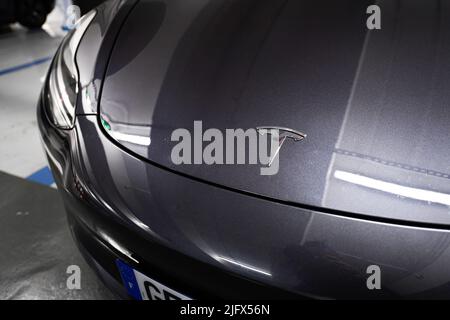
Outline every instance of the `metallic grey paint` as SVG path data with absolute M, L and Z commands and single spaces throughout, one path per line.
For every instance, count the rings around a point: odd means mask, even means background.
M 145 241 L 155 242 L 221 270 L 304 296 L 340 298 L 419 297 L 449 297 L 450 264 L 450 206 L 445 204 L 450 191 L 450 117 L 448 80 L 450 35 L 448 26 L 449 4 L 439 1 L 378 1 L 383 10 L 383 30 L 370 32 L 365 29 L 366 1 L 268 1 L 196 1 L 128 1 L 116 14 L 113 9 L 120 1 L 107 2 L 105 19 L 95 22 L 80 46 L 78 63 L 87 88 L 95 84 L 90 100 L 80 99 L 76 128 L 58 143 L 43 121 L 41 127 L 48 150 L 56 150 L 65 156 L 52 156 L 62 169 L 60 187 L 70 197 L 75 197 L 71 184 L 72 174 L 83 185 L 83 201 L 101 206 L 97 213 L 126 227 Z M 217 128 L 253 128 L 267 124 L 301 130 L 309 135 L 301 144 L 286 144 L 282 150 L 279 175 L 271 177 L 259 176 L 258 168 L 247 166 L 174 166 L 170 160 L 170 133 L 177 128 L 191 128 L 195 120 L 202 120 L 205 126 Z M 153 142 L 147 147 L 112 141 L 100 124 L 100 116 L 120 125 L 124 133 L 146 132 Z M 383 291 L 373 292 L 366 289 L 366 267 L 372 264 L 380 265 L 383 272 Z M 84 224 L 106 243 L 114 236 L 102 232 L 101 226 L 92 223 L 83 215 Z M 145 248 L 124 246 L 130 252 L 144 257 Z M 100 47 L 96 64 L 91 63 L 96 50 Z
M 399 220 L 446 224 L 450 223 L 450 149 L 447 142 L 450 135 L 447 78 L 449 37 L 445 16 L 450 9 L 436 1 L 383 1 L 379 4 L 383 9 L 383 30 L 369 32 L 364 25 L 366 1 L 252 1 L 140 2 L 130 16 L 119 35 L 107 71 L 100 105 L 102 116 L 112 123 L 119 123 L 123 131 L 150 136 L 152 143 L 148 148 L 124 143 L 129 150 L 169 168 L 215 183 L 281 200 Z M 309 136 L 299 149 L 297 145 L 286 145 L 281 152 L 280 172 L 273 177 L 258 176 L 255 166 L 175 166 L 168 155 L 174 143 L 170 142 L 170 133 L 177 128 L 192 128 L 195 120 L 202 120 L 205 128 L 253 128 L 266 124 L 297 129 L 307 132 Z M 422 201 L 355 185 L 335 178 L 335 171 L 344 171 L 404 187 L 437 192 L 449 200 L 443 203 Z M 158 13 L 164 18 L 150 18 L 145 12 Z M 138 32 L 142 25 L 148 26 L 148 32 Z

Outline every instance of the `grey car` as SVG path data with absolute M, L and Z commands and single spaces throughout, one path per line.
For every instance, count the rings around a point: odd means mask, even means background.
M 53 61 L 38 106 L 39 125 L 49 162 L 65 203 L 72 232 L 83 255 L 109 287 L 126 299 L 275 299 L 320 298 L 349 299 L 450 298 L 450 54 L 450 7 L 446 2 L 430 0 L 377 0 L 382 29 L 367 27 L 369 0 L 137 0 L 122 1 L 112 0 L 89 12 L 65 39 Z M 179 128 L 192 132 L 196 121 L 222 132 L 231 128 L 253 129 L 263 126 L 305 133 L 302 139 L 287 139 L 278 149 L 279 169 L 276 175 L 262 175 L 256 165 L 182 164 L 173 162 L 173 132 Z

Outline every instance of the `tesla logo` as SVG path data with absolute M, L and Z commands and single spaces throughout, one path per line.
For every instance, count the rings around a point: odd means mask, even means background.
M 272 134 L 273 131 L 278 132 L 278 137 L 279 141 L 278 146 L 275 152 L 272 156 L 268 165 L 270 167 L 278 156 L 282 147 L 287 139 L 290 139 L 296 142 L 299 142 L 305 139 L 307 135 L 301 132 L 292 129 L 280 127 L 257 127 L 257 130 L 261 135 Z

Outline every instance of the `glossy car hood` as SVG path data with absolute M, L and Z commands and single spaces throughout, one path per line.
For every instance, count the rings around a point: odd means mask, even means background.
M 382 30 L 368 31 L 366 25 L 368 1 L 353 0 L 333 1 L 264 1 L 258 0 L 240 1 L 174 0 L 170 1 L 140 1 L 131 13 L 118 36 L 105 77 L 100 105 L 100 113 L 124 148 L 159 165 L 216 185 L 294 204 L 383 218 L 422 223 L 445 224 L 450 223 L 450 107 L 449 73 L 450 69 L 450 5 L 436 1 L 377 1 L 382 10 Z M 281 126 L 304 132 L 309 136 L 300 143 L 286 142 L 281 151 L 279 173 L 273 176 L 260 176 L 260 165 L 174 165 L 170 154 L 176 142 L 170 141 L 174 129 L 185 128 L 192 132 L 195 120 L 203 121 L 203 129 L 252 128 L 260 126 Z

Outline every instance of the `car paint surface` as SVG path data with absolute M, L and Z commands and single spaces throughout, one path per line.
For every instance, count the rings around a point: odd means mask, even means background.
M 114 12 L 103 21 L 97 17 L 78 50 L 78 62 L 84 89 L 93 91 L 89 99 L 80 98 L 75 130 L 63 134 L 49 129 L 42 118 L 40 127 L 62 192 L 73 201 L 84 205 L 89 213 L 77 218 L 122 257 L 146 264 L 158 259 L 141 247 L 126 246 L 127 238 L 140 237 L 143 243 L 158 243 L 219 270 L 303 296 L 333 298 L 448 297 L 449 278 L 449 206 L 444 203 L 449 192 L 449 110 L 446 106 L 447 29 L 444 17 L 449 11 L 444 3 L 419 1 L 379 1 L 386 13 L 382 33 L 368 32 L 364 27 L 366 2 L 356 1 L 285 1 L 192 1 L 140 1 L 120 10 L 120 20 Z M 190 127 L 194 120 L 203 120 L 206 126 L 217 128 L 249 128 L 261 125 L 284 126 L 307 132 L 308 138 L 300 144 L 289 144 L 283 149 L 279 174 L 270 178 L 259 176 L 257 168 L 239 167 L 175 166 L 170 161 L 170 131 L 180 127 Z M 101 125 L 100 115 L 123 125 L 124 130 L 147 129 L 152 142 L 148 148 L 113 141 Z M 366 285 L 367 269 L 371 265 L 379 265 L 383 273 L 383 291 L 369 291 Z M 102 232 L 102 225 L 94 222 L 96 214 L 127 228 L 129 235 Z M 89 47 L 97 40 L 99 29 L 103 38 L 95 64 L 89 63 Z M 439 196 L 435 202 L 417 199 L 417 194 Z M 202 287 L 201 275 L 191 281 Z M 147 32 L 138 32 L 141 26 L 148 26 Z
M 447 142 L 450 135 L 447 79 L 449 29 L 442 17 L 450 11 L 446 6 L 434 1 L 383 1 L 379 3 L 383 10 L 383 30 L 368 31 L 365 25 L 367 2 L 346 0 L 339 1 L 141 1 L 134 8 L 119 34 L 107 68 L 100 104 L 101 116 L 123 133 L 149 137 L 151 142 L 148 147 L 123 141 L 123 146 L 134 153 L 179 172 L 221 185 L 284 201 L 402 221 L 447 225 L 450 221 L 450 149 Z M 286 143 L 280 153 L 280 171 L 274 176 L 260 176 L 258 166 L 192 165 L 175 165 L 171 160 L 171 151 L 176 143 L 171 141 L 171 133 L 179 127 L 193 131 L 194 121 L 202 120 L 204 129 L 253 128 L 263 125 L 287 127 L 304 132 L 309 136 L 301 143 Z M 140 32 L 143 25 L 147 32 Z

